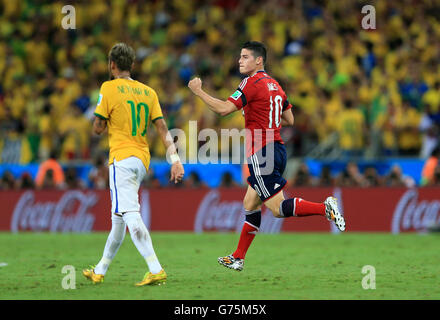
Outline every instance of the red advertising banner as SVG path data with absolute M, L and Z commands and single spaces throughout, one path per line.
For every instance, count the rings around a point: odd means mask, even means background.
M 285 197 L 299 197 L 310 201 L 323 202 L 327 196 L 334 195 L 337 199 L 346 219 L 347 232 L 389 232 L 393 233 L 423 231 L 431 224 L 440 222 L 440 187 L 407 189 L 403 188 L 298 188 L 285 190 Z M 40 191 L 29 190 L 25 191 L 0 191 L 1 216 L 0 230 L 13 232 L 24 231 L 75 232 L 109 231 L 111 226 L 110 212 L 111 208 L 109 191 L 93 190 Z M 203 232 L 214 231 L 219 232 L 240 231 L 244 220 L 242 202 L 246 189 L 241 188 L 225 189 L 144 189 L 140 191 L 141 213 L 144 222 L 151 231 L 186 231 Z M 260 231 L 267 233 L 290 232 L 338 232 L 336 228 L 324 218 L 318 216 L 298 217 L 283 219 L 274 218 L 270 211 L 263 207 Z

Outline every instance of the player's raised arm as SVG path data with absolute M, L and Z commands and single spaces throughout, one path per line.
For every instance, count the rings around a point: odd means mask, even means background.
M 93 133 L 99 135 L 104 132 L 107 126 L 107 120 L 101 118 L 96 116 L 94 120 L 93 127 Z
M 188 82 L 188 86 L 193 93 L 198 96 L 208 105 L 210 109 L 216 113 L 222 115 L 220 116 L 225 116 L 235 111 L 237 111 L 237 107 L 231 102 L 227 100 L 223 101 L 212 96 L 205 92 L 202 88 L 202 82 L 200 78 L 197 77 Z
M 169 133 L 167 125 L 163 118 L 156 120 L 153 122 L 157 131 L 158 132 L 165 147 L 168 151 L 170 155 L 170 158 L 172 162 L 171 173 L 170 181 L 177 183 L 183 179 L 184 173 L 184 169 L 179 157 L 177 151 L 170 133 Z

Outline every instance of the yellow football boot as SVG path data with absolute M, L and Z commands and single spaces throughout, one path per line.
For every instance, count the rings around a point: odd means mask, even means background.
M 85 269 L 82 271 L 84 276 L 88 279 L 92 281 L 94 285 L 95 284 L 100 283 L 104 281 L 104 275 L 100 274 L 95 274 L 94 270 L 94 266 L 91 266 L 91 269 Z
M 135 286 L 154 285 L 160 285 L 165 283 L 167 278 L 167 275 L 163 269 L 158 273 L 157 274 L 153 274 L 150 272 L 146 273 L 143 280 L 142 281 L 135 284 Z

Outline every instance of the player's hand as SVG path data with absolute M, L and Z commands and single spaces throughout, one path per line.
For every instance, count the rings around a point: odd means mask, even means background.
M 201 91 L 202 85 L 202 80 L 200 78 L 196 77 L 195 78 L 189 81 L 188 86 L 193 93 L 197 95 Z
M 173 163 L 171 169 L 171 174 L 170 181 L 174 181 L 175 184 L 181 181 L 184 175 L 184 170 L 183 166 L 180 161 Z

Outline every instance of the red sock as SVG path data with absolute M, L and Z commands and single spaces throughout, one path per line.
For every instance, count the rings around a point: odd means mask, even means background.
M 317 215 L 324 215 L 325 217 L 325 207 L 324 203 L 317 203 L 304 200 L 300 198 L 295 198 L 295 210 L 294 215 L 300 217 L 304 216 Z
M 245 255 L 255 236 L 258 231 L 258 228 L 256 228 L 245 222 L 242 229 L 237 249 L 236 250 L 233 254 L 234 258 L 237 258 L 244 259 Z

